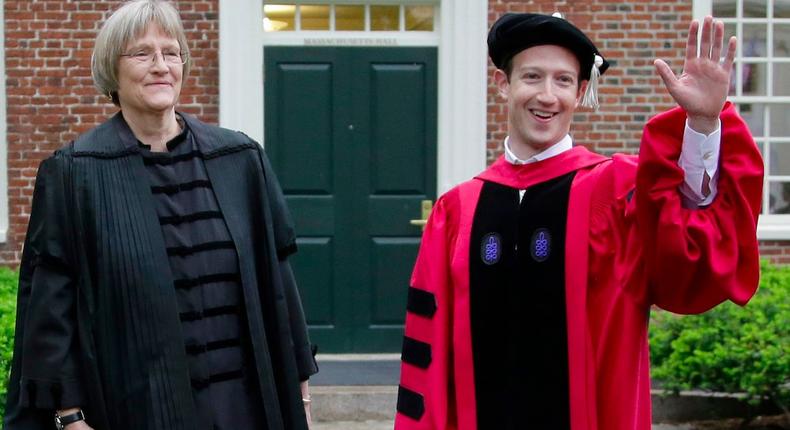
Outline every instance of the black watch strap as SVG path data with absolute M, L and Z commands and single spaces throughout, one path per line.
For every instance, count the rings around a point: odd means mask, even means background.
M 56 413 L 56 424 L 58 429 L 62 429 L 66 426 L 75 422 L 84 420 L 85 418 L 84 413 L 80 410 L 74 413 L 62 416 Z

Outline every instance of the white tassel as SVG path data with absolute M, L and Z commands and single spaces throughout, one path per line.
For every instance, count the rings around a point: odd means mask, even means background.
M 594 62 L 592 66 L 589 81 L 581 102 L 581 106 L 597 110 L 599 106 L 598 97 L 598 88 L 600 76 L 601 76 L 599 68 L 603 65 L 603 59 L 600 55 L 595 55 Z

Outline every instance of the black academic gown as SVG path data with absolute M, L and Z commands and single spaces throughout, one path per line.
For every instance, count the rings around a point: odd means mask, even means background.
M 47 430 L 53 427 L 53 409 L 81 404 L 90 425 L 97 430 L 205 429 L 208 425 L 197 421 L 171 270 L 137 142 L 121 133 L 120 113 L 45 160 L 39 169 L 20 272 L 15 348 L 4 424 L 7 430 Z M 208 125 L 182 113 L 198 144 L 220 207 L 236 247 L 252 351 L 268 430 L 308 429 L 298 383 L 317 371 L 295 282 L 286 257 L 295 250 L 295 236 L 279 185 L 261 147 L 243 134 Z

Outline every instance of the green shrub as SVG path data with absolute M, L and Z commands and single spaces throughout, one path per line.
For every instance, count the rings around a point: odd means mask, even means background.
M 659 381 L 665 389 L 673 391 L 696 389 L 735 393 L 745 393 L 749 402 L 754 405 L 766 400 L 772 401 L 787 411 L 790 404 L 790 307 L 790 267 L 776 267 L 764 262 L 761 268 L 760 288 L 753 299 L 744 307 L 727 302 L 704 314 L 692 316 L 679 316 L 658 309 L 651 314 L 650 344 L 653 378 Z
M 6 386 L 10 372 L 14 335 L 17 287 L 18 281 L 18 274 L 7 268 L 0 268 L 0 422 L 2 421 L 6 400 Z

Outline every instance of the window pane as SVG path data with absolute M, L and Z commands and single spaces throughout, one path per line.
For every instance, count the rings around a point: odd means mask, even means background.
M 767 71 L 766 64 L 762 63 L 747 63 L 742 66 L 743 70 L 742 77 L 742 95 L 756 96 L 757 95 L 767 95 Z
M 295 15 L 296 7 L 293 5 L 272 4 L 264 6 L 264 29 L 266 32 L 279 31 L 295 31 Z
M 767 0 L 744 0 L 743 5 L 743 17 L 766 18 L 767 16 Z
M 774 56 L 779 57 L 790 57 L 790 25 L 784 24 L 774 24 Z
M 790 18 L 790 0 L 774 0 L 774 17 L 779 18 Z
M 365 15 L 364 6 L 358 5 L 337 5 L 335 8 L 335 29 L 341 31 L 364 31 L 365 27 Z
M 405 6 L 405 31 L 433 31 L 434 10 L 433 6 Z
M 718 18 L 731 17 L 736 17 L 736 0 L 713 0 L 712 5 L 712 10 L 713 16 Z
M 771 127 L 770 132 L 771 137 L 790 137 L 790 105 L 782 104 L 777 104 L 775 105 L 771 105 L 769 112 L 770 116 L 770 123 Z
M 767 25 L 763 24 L 744 24 L 743 27 L 743 57 L 765 57 L 767 52 L 766 43 Z
M 400 6 L 370 6 L 371 31 L 398 31 L 399 29 Z
M 736 23 L 724 23 L 724 40 L 728 41 L 731 36 L 737 36 L 736 31 Z M 737 61 L 731 71 L 730 87 L 729 90 L 729 95 L 736 95 L 736 77 L 737 79 L 736 72 L 738 65 Z
M 769 181 L 769 200 L 770 213 L 775 214 L 790 214 L 790 183 L 786 182 L 781 182 Z
M 790 63 L 777 63 L 773 65 L 773 95 L 782 96 L 786 96 L 790 95 Z
M 737 28 L 736 24 L 734 23 L 725 23 L 724 26 L 724 42 L 728 41 L 731 36 L 737 36 L 736 32 Z
M 780 143 L 772 142 L 770 145 L 770 162 L 769 175 L 790 175 L 790 143 Z
M 300 5 L 301 21 L 301 30 L 330 30 L 330 6 L 326 5 Z
M 757 137 L 761 137 L 765 135 L 764 126 L 764 119 L 765 105 L 761 104 L 739 104 L 738 106 L 740 114 L 747 124 L 753 136 Z
M 731 96 L 736 96 L 737 80 L 737 74 L 736 72 L 738 67 L 740 67 L 740 62 L 735 62 L 733 67 L 730 72 L 730 79 L 728 95 Z

